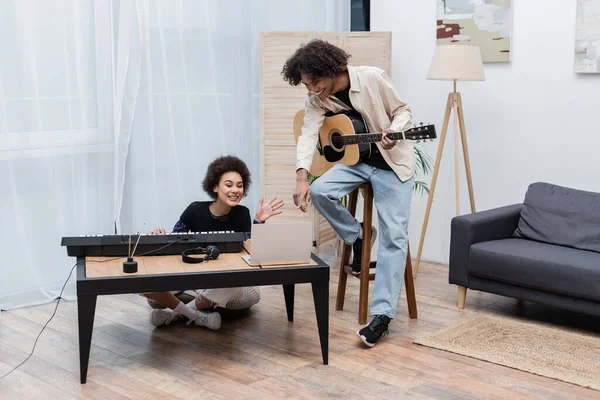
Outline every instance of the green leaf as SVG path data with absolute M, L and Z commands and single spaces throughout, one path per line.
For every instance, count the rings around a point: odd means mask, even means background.
M 307 175 L 307 179 L 310 186 L 316 179 L 318 179 L 319 176 L 311 175 L 313 174 L 309 173 Z
M 422 146 L 416 144 L 413 146 L 415 155 L 415 177 L 417 178 L 428 175 L 432 170 L 433 160 Z M 427 183 L 421 180 L 415 180 L 414 191 L 422 195 L 425 193 L 429 194 L 429 187 Z
M 422 194 L 426 193 L 429 194 L 430 192 L 430 190 L 428 186 L 425 182 L 421 181 L 415 181 L 414 190 L 416 192 L 422 195 Z

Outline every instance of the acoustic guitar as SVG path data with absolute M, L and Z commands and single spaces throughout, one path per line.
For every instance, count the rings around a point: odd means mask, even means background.
M 322 126 L 319 131 L 318 139 L 310 171 L 311 175 L 320 176 L 336 164 L 353 165 L 368 158 L 371 154 L 371 143 L 382 141 L 382 133 L 368 133 L 364 120 L 358 112 L 352 110 L 339 113 L 327 112 Z M 387 137 L 393 140 L 412 140 L 417 142 L 429 140 L 433 141 L 437 136 L 434 125 L 425 125 L 421 124 L 407 130 L 388 133 Z M 304 119 L 305 111 L 301 110 L 296 113 L 293 123 L 296 143 L 301 134 Z

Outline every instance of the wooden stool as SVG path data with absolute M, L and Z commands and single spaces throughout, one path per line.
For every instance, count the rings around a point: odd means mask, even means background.
M 361 185 L 351 193 L 348 205 L 348 211 L 355 216 L 358 194 L 360 189 L 363 189 L 364 206 L 363 215 L 363 239 L 361 273 L 358 275 L 353 275 L 350 260 L 351 246 L 344 243 L 341 258 L 336 305 L 336 310 L 343 310 L 347 281 L 347 276 L 350 275 L 360 279 L 359 304 L 359 311 L 358 322 L 362 325 L 366 324 L 367 318 L 369 286 L 369 281 L 375 280 L 375 271 L 371 272 L 371 268 L 375 268 L 376 262 L 370 262 L 371 250 L 372 213 L 373 203 L 373 190 L 370 183 L 366 183 Z M 407 238 L 407 255 L 404 279 L 409 315 L 411 319 L 417 319 L 417 308 L 410 251 Z

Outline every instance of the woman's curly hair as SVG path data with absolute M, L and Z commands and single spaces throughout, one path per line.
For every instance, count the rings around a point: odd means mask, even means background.
M 251 182 L 251 174 L 245 162 L 234 156 L 221 156 L 210 163 L 207 169 L 207 172 L 202 184 L 203 189 L 211 198 L 216 199 L 217 195 L 213 190 L 215 186 L 218 186 L 222 176 L 228 172 L 235 172 L 239 173 L 242 179 L 244 192 L 243 196 L 247 195 L 248 188 Z
M 301 45 L 291 57 L 286 62 L 282 70 L 283 79 L 292 85 L 296 86 L 301 83 L 301 73 L 308 74 L 311 78 L 331 77 L 347 69 L 348 60 L 351 56 L 340 48 L 320 39 L 314 39 L 306 44 Z

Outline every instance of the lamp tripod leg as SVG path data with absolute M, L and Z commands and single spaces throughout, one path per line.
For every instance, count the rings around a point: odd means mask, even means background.
M 453 107 L 453 93 L 450 93 L 448 97 L 441 135 L 433 171 L 433 175 L 431 185 L 429 192 L 428 201 L 425 214 L 425 217 L 421 233 L 415 266 L 414 277 L 416 279 L 418 272 L 422 250 L 431 208 L 436 186 L 442 155 L 451 112 Z
M 463 151 L 466 174 L 469 194 L 471 210 L 472 213 L 475 213 L 476 209 L 475 204 L 473 187 L 468 148 L 466 135 L 466 131 L 464 119 L 462 101 L 460 93 L 457 93 L 457 105 L 458 103 L 457 113 L 460 126 L 460 131 L 462 142 Z
M 458 106 L 456 93 L 453 100 L 453 106 L 454 114 L 453 112 L 454 126 L 453 134 L 454 144 L 454 158 L 455 180 L 455 196 L 456 216 L 460 215 L 460 198 L 459 194 L 460 188 L 459 165 L 459 134 L 460 136 L 459 127 L 459 119 L 457 114 Z

